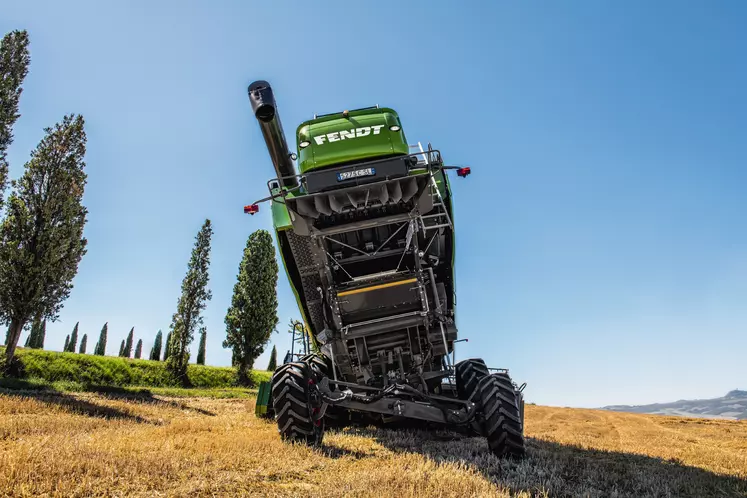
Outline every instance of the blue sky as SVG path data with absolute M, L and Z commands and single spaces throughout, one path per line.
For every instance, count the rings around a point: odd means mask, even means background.
M 274 173 L 245 92 L 254 79 L 268 79 L 274 86 L 286 134 L 314 114 L 379 104 L 399 111 L 409 140 L 433 143 L 449 163 L 470 165 L 474 174 L 456 182 L 458 327 L 469 342 L 458 344 L 457 357 L 482 356 L 492 366 L 509 368 L 516 381 L 527 382 L 528 401 L 559 406 L 594 406 L 720 396 L 730 389 L 747 387 L 747 92 L 747 6 L 742 2 L 474 2 L 468 10 L 452 2 L 293 2 L 279 8 L 277 2 L 210 1 L 49 2 L 3 1 L 0 30 L 29 29 L 32 59 L 10 154 L 12 177 L 17 177 L 43 131 L 69 112 L 83 113 L 87 123 L 89 180 L 84 201 L 90 212 L 85 232 L 90 244 L 58 323 L 48 323 L 46 348 L 59 350 L 77 320 L 92 349 L 103 322 L 109 322 L 109 353 L 113 355 L 132 326 L 148 352 L 157 329 L 168 329 L 195 234 L 207 216 L 214 226 L 210 287 L 214 295 L 204 315 L 208 331 L 207 363 L 229 365 L 231 353 L 220 346 L 226 332 L 223 322 L 246 238 L 255 229 L 272 227 L 267 209 L 254 218 L 243 214 L 241 206 L 266 195 L 265 182 Z M 280 333 L 272 336 L 281 354 L 290 346 L 284 325 L 298 313 L 283 274 L 279 284 Z M 256 363 L 264 368 L 270 348 Z

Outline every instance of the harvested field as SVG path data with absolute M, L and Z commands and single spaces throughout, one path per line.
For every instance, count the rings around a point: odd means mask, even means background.
M 253 417 L 254 399 L 175 398 L 155 395 L 70 393 L 1 390 L 0 395 L 0 495 L 7 496 L 367 496 L 599 496 L 612 497 L 633 496 L 747 496 L 747 422 L 652 416 L 601 411 L 526 406 L 529 457 L 521 462 L 501 462 L 488 453 L 484 440 L 451 434 L 357 428 L 326 432 L 323 448 L 294 447 L 280 442 L 274 423 Z

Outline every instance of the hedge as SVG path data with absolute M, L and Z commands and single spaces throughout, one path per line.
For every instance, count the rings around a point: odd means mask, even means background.
M 180 385 L 166 369 L 164 362 L 148 360 L 40 350 L 23 348 L 16 349 L 16 355 L 21 365 L 21 378 L 35 378 L 51 382 L 62 381 L 70 381 L 93 385 L 112 386 L 174 387 Z M 236 386 L 236 369 L 229 367 L 218 367 L 190 364 L 187 373 L 191 386 L 202 388 L 220 388 Z M 251 371 L 252 384 L 258 385 L 260 381 L 269 380 L 271 373 L 264 371 Z M 4 348 L 0 348 L 0 355 L 4 355 Z

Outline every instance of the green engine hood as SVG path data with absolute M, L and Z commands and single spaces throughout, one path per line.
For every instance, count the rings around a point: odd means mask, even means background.
M 409 154 L 409 148 L 397 113 L 388 107 L 353 111 L 346 117 L 339 113 L 304 122 L 297 128 L 298 158 L 299 169 L 302 174 L 311 170 L 363 160 L 392 155 Z M 390 127 L 396 127 L 394 132 Z

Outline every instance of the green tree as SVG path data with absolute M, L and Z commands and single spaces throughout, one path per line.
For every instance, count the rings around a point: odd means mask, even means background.
M 44 349 L 44 344 L 46 329 L 46 320 L 41 320 L 41 321 L 37 319 L 32 326 L 33 339 L 30 342 L 30 347 L 36 349 Z
M 84 334 L 81 340 L 79 351 L 80 354 L 84 354 L 86 353 L 87 343 L 87 334 Z
M 99 340 L 98 340 L 94 350 L 94 355 L 104 356 L 105 354 L 107 340 L 108 330 L 108 321 L 103 326 L 101 330 Z
M 36 346 L 41 327 L 41 322 L 38 317 L 32 321 L 30 328 L 30 332 L 26 342 L 25 347 L 32 348 L 36 348 Z
M 0 42 L 0 209 L 3 205 L 3 193 L 7 185 L 9 166 L 7 160 L 7 151 L 13 140 L 13 126 L 20 116 L 19 109 L 20 97 L 23 91 L 22 84 L 27 74 L 30 61 L 28 33 L 24 30 L 16 30 L 6 34 Z
M 70 352 L 75 352 L 77 346 L 79 322 L 77 322 L 70 337 L 71 337 L 68 347 L 67 351 Z
M 167 335 L 164 349 L 164 353 L 163 362 L 167 361 L 167 360 L 170 355 L 171 332 L 168 332 Z
M 267 370 L 271 372 L 275 370 L 277 367 L 277 352 L 276 347 L 277 346 L 273 345 Z
M 118 355 L 119 357 L 123 357 L 124 356 L 125 344 L 125 340 L 123 339 L 121 343 Z
M 155 338 L 154 344 L 151 351 L 149 358 L 150 360 L 159 361 L 161 353 L 162 345 L 162 332 L 163 331 L 159 330 Z
M 70 337 L 69 333 L 66 337 L 63 349 L 63 352 L 67 352 L 69 347 Z
M 167 367 L 177 379 L 187 385 L 188 379 L 186 375 L 189 358 L 189 346 L 194 337 L 194 331 L 203 324 L 201 313 L 212 296 L 211 292 L 207 287 L 209 279 L 210 247 L 211 236 L 213 232 L 210 220 L 206 219 L 196 238 L 188 265 L 187 273 L 182 283 L 182 293 L 177 304 L 177 310 L 172 317 L 171 330 L 171 338 L 169 342 L 169 356 L 167 362 Z
M 134 337 L 134 326 L 130 331 L 126 339 L 126 340 L 122 356 L 129 358 L 132 356 L 132 352 Z
M 136 359 L 140 359 L 142 354 L 142 348 L 143 346 L 142 339 L 139 339 L 136 346 L 134 358 Z
M 29 336 L 28 336 L 25 347 L 34 348 L 37 341 L 38 332 L 41 325 L 40 320 L 34 319 L 32 323 L 31 323 Z
M 266 230 L 257 230 L 248 237 L 233 293 L 231 304 L 225 317 L 226 331 L 226 338 L 223 342 L 223 348 L 233 348 L 234 359 L 237 363 L 238 380 L 241 385 L 250 384 L 249 373 L 256 358 L 261 355 L 270 337 L 278 322 L 276 288 L 278 276 L 278 268 L 271 236 Z
M 200 330 L 200 340 L 198 350 L 197 358 L 196 360 L 197 364 L 203 365 L 205 364 L 206 350 L 206 328 L 202 327 Z
M 8 200 L 5 218 L 0 226 L 0 317 L 10 325 L 11 332 L 6 350 L 6 364 L 11 364 L 21 332 L 31 318 L 37 316 L 56 321 L 60 311 L 73 286 L 72 281 L 77 273 L 79 263 L 86 251 L 87 240 L 82 236 L 88 210 L 81 204 L 87 177 L 83 167 L 86 148 L 86 137 L 83 117 L 68 115 L 52 128 L 45 128 L 45 136 L 33 152 L 21 178 L 12 182 L 12 192 Z

